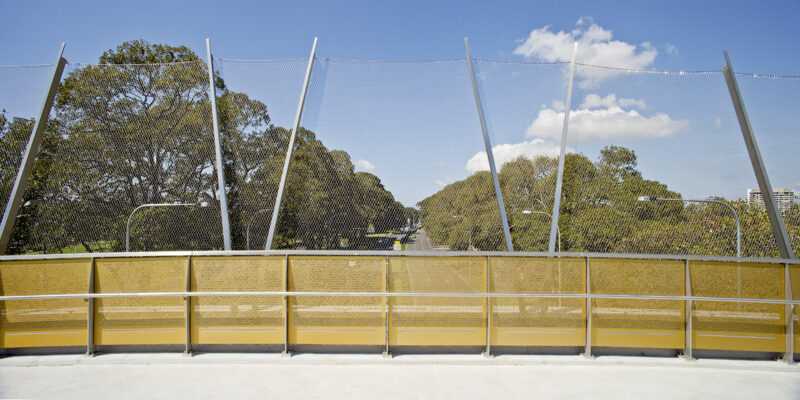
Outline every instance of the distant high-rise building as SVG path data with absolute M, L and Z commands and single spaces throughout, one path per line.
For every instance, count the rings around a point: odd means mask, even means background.
M 798 203 L 798 196 L 795 191 L 785 188 L 774 188 L 773 191 L 774 197 L 778 208 L 780 212 L 784 212 L 794 204 Z M 763 205 L 764 203 L 762 193 L 759 189 L 747 189 L 747 200 L 748 204 L 758 204 Z

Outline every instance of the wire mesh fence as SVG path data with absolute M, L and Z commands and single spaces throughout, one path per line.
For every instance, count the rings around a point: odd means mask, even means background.
M 232 235 L 232 248 L 237 249 L 264 249 L 287 148 L 288 142 L 308 59 L 251 61 L 216 60 L 216 68 L 225 83 L 225 90 L 218 93 L 218 107 L 221 119 L 221 132 L 223 140 L 223 158 L 226 165 L 226 182 L 229 186 L 228 203 Z
M 789 238 L 796 255 L 800 244 L 800 208 L 797 193 L 800 189 L 800 172 L 797 166 L 797 153 L 800 148 L 800 121 L 795 114 L 800 107 L 800 76 L 769 76 L 753 74 L 737 74 L 737 78 L 766 168 L 772 185 L 777 207 L 781 214 Z M 747 202 L 756 214 L 761 215 L 765 214 L 763 195 L 756 185 L 748 191 Z
M 758 187 L 722 71 L 681 72 L 628 70 L 577 64 L 567 134 L 563 189 L 554 193 L 571 64 L 473 60 L 515 251 L 547 250 L 555 196 L 561 196 L 556 250 L 566 251 L 778 257 L 776 241 L 757 193 Z M 466 59 L 418 61 L 375 61 L 316 58 L 275 231 L 274 249 L 359 250 L 506 250 L 502 224 Z M 67 66 L 9 246 L 8 253 L 221 249 L 223 242 L 207 64 L 195 57 L 145 64 L 102 63 Z M 308 59 L 252 60 L 215 59 L 218 114 L 233 250 L 264 249 Z M 778 201 L 793 246 L 800 246 L 800 211 L 794 191 L 800 183 L 794 164 L 797 136 L 798 77 L 769 77 L 737 74 L 773 185 L 787 194 Z M 36 109 L 53 66 L 0 67 L 2 79 L 2 201 L 6 201 Z
M 31 215 L 30 226 L 15 226 L 18 232 L 23 229 L 33 237 L 23 242 L 20 250 L 26 252 L 44 252 L 203 249 L 220 249 L 222 241 L 213 159 L 213 141 L 206 65 L 201 60 L 158 64 L 126 64 L 68 65 L 55 102 L 51 126 L 44 136 L 29 184 L 30 210 L 21 210 Z
M 742 254 L 749 256 L 778 255 L 767 219 L 751 213 L 743 199 L 748 189 L 757 185 L 722 73 L 718 71 L 685 73 L 618 70 L 578 64 L 568 135 L 568 146 L 574 150 L 566 159 L 561 225 L 568 248 L 581 251 L 675 254 L 692 254 L 737 255 L 737 218 L 742 224 Z M 541 119 L 537 135 L 556 134 L 561 121 Z
M 483 144 L 465 60 L 406 62 L 386 62 L 319 59 L 314 66 L 297 147 L 293 156 L 287 190 L 278 226 L 278 246 L 302 249 L 392 249 L 415 229 L 421 228 L 416 237 L 406 242 L 406 250 L 497 248 L 501 242 L 499 214 L 490 175 L 486 171 L 465 179 L 464 161 L 480 154 Z M 469 196 L 461 196 L 457 187 L 470 189 Z
M 54 65 L 33 65 L 31 66 L 0 66 L 0 210 L 5 210 L 10 195 L 21 163 L 24 151 L 35 121 L 35 116 L 40 110 L 41 102 L 47 89 L 48 78 L 52 73 Z M 19 212 L 18 223 L 27 223 L 29 216 Z
M 569 64 L 559 63 L 500 62 L 477 59 L 474 63 L 486 116 L 487 126 L 490 134 L 508 221 L 515 250 L 526 251 L 547 251 L 556 181 L 557 161 L 561 144 L 561 135 L 541 136 L 532 128 L 536 116 L 546 114 L 551 107 L 563 110 L 568 84 Z M 467 162 L 467 169 L 471 171 L 488 171 L 489 167 L 484 151 L 480 158 L 474 157 Z M 503 233 L 498 229 L 494 234 L 502 238 Z M 491 248 L 501 250 L 505 248 Z

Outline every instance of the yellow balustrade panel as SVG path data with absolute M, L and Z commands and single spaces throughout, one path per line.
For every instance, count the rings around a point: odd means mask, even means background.
M 592 346 L 682 349 L 685 345 L 685 305 L 683 301 L 635 299 L 593 299 L 592 304 Z M 681 296 L 685 294 L 685 262 L 668 260 L 594 259 L 590 259 L 591 275 L 591 293 L 596 294 L 657 295 Z
M 437 345 L 454 346 L 483 346 L 486 342 L 486 300 L 482 298 L 422 297 L 391 297 L 390 302 L 390 345 L 401 345 L 433 346 Z M 447 293 L 485 293 L 487 288 L 486 281 L 486 257 L 395 257 L 390 259 L 390 292 Z
M 294 344 L 367 345 L 382 345 L 385 341 L 385 297 L 354 297 L 298 296 L 289 298 L 289 343 Z M 385 292 L 386 270 L 386 258 L 363 256 L 356 257 L 336 256 L 290 256 L 289 261 L 289 291 L 349 292 Z
M 185 344 L 185 300 L 179 296 L 165 297 L 127 298 L 100 298 L 95 301 L 95 345 L 175 344 Z M 132 258 L 104 258 L 96 259 L 95 278 L 95 293 L 186 292 L 186 281 L 187 257 L 160 257 Z
M 693 343 L 695 348 L 700 349 L 781 352 L 785 351 L 784 304 L 765 304 L 695 301 L 693 305 Z M 696 296 L 731 297 L 770 299 L 784 299 L 784 265 L 724 262 L 690 262 L 692 294 Z
M 88 309 L 87 302 L 82 299 L 54 299 L 52 300 L 17 300 L 0 302 L 0 348 L 68 346 L 85 346 L 87 342 L 87 321 Z M 3 261 L 0 265 L 0 296 L 60 294 L 72 294 L 87 293 L 90 259 L 67 259 L 60 260 Z
M 491 342 L 493 346 L 583 346 L 585 342 L 585 300 L 576 298 L 493 298 L 491 302 Z M 501 257 L 490 259 L 490 292 L 495 293 L 565 293 L 570 294 L 585 293 L 585 258 L 541 258 Z
M 248 296 L 204 296 L 191 298 L 191 339 L 193 344 L 280 344 L 284 342 L 283 319 L 283 296 L 260 297 Z M 277 256 L 273 257 L 251 256 L 223 257 L 192 257 L 191 290 L 195 292 L 232 292 L 283 291 L 285 257 Z

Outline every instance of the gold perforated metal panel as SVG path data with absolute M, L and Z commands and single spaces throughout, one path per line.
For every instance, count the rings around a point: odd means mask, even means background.
M 486 300 L 482 298 L 422 297 L 391 297 L 390 302 L 390 345 L 446 345 L 450 346 L 467 345 L 485 345 L 486 337 Z M 396 257 L 390 259 L 390 292 L 449 293 L 486 293 L 486 257 Z
M 247 296 L 204 296 L 192 298 L 192 313 L 191 317 L 192 343 L 201 344 L 276 344 L 283 343 L 283 305 L 282 296 L 261 297 Z M 191 291 L 228 292 L 283 291 L 284 257 L 240 257 L 192 257 Z
M 793 310 L 792 317 L 794 339 L 794 353 L 800 353 L 800 306 L 795 305 Z M 790 278 L 793 300 L 800 300 L 800 265 L 790 265 Z
M 385 339 L 385 297 L 351 297 L 299 296 L 289 298 L 289 343 L 296 344 L 382 345 Z M 386 257 L 304 256 L 290 256 L 289 261 L 289 291 L 354 292 L 385 292 L 385 279 Z
M 785 350 L 784 304 L 750 304 L 722 302 L 694 301 L 693 306 L 693 342 L 696 349 L 708 349 L 780 352 Z M 765 299 L 784 299 L 784 265 L 713 262 L 690 262 L 691 271 L 692 293 L 697 296 L 756 298 Z
M 685 346 L 685 306 L 683 301 L 630 299 L 593 299 L 592 304 L 592 346 L 681 349 Z M 681 296 L 685 294 L 685 263 L 681 261 L 614 259 L 590 259 L 591 275 L 591 293 L 596 294 L 660 295 Z
M 0 348 L 60 346 L 75 346 L 86 345 L 87 337 L 87 320 L 88 310 L 87 303 L 82 299 L 56 299 L 52 300 L 20 300 L 0 302 Z M 54 260 L 8 261 L 0 262 L 0 296 L 24 295 L 67 294 L 87 293 L 90 259 L 78 259 L 76 260 Z
M 95 303 L 95 345 L 170 344 L 185 344 L 185 301 L 179 295 L 169 297 L 123 298 L 98 298 Z M 185 292 L 186 287 L 186 279 L 187 257 L 153 257 L 149 258 L 113 258 L 96 260 L 95 281 L 95 293 Z
M 585 341 L 585 300 L 573 298 L 496 298 L 491 300 L 492 307 L 491 330 L 492 345 L 525 346 L 582 346 Z M 585 259 L 575 258 L 561 258 L 557 259 L 508 257 L 506 258 L 490 258 L 490 292 L 495 293 L 585 293 Z

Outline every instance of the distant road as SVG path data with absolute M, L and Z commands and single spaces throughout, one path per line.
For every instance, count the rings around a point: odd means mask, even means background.
M 415 235 L 407 241 L 406 247 L 406 251 L 434 251 L 434 242 L 428 237 L 426 232 L 422 229 L 418 229 Z

